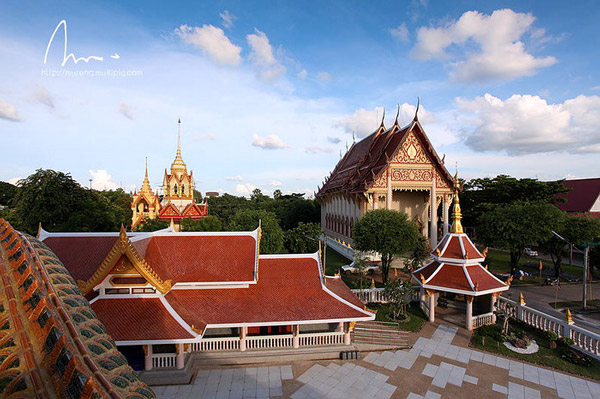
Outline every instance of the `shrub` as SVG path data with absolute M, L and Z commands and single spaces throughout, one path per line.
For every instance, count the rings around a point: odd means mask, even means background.
M 557 342 L 561 347 L 565 347 L 566 348 L 571 346 L 574 345 L 574 341 L 570 338 L 566 337 L 560 337 Z
M 546 331 L 546 338 L 550 341 L 554 341 L 558 340 L 558 335 L 553 331 Z

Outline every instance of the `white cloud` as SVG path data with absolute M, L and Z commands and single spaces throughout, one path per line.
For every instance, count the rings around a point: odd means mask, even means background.
M 337 137 L 334 137 L 328 136 L 327 139 L 328 142 L 334 144 L 338 144 L 342 141 L 341 138 Z
M 238 175 L 239 176 L 236 176 L 226 177 L 226 180 L 229 181 L 242 181 L 244 180 L 243 177 Z
M 223 29 L 210 25 L 204 25 L 201 27 L 190 27 L 186 25 L 182 25 L 174 31 L 184 42 L 190 44 L 199 49 L 205 54 L 220 64 L 236 66 L 241 62 L 241 47 L 234 45 L 224 33 Z
M 237 194 L 245 196 L 252 194 L 253 190 L 255 190 L 257 187 L 249 183 L 245 183 L 247 184 L 237 184 L 235 190 Z
M 504 101 L 488 93 L 471 101 L 457 97 L 456 104 L 461 111 L 469 113 L 467 121 L 472 127 L 463 129 L 466 145 L 477 151 L 504 151 L 510 155 L 519 155 L 546 152 L 565 151 L 574 153 L 591 152 L 600 152 L 600 97 L 582 95 L 558 104 L 549 104 L 539 96 L 515 94 Z
M 404 22 L 396 28 L 391 28 L 389 31 L 392 36 L 401 42 L 406 43 L 410 42 L 409 41 L 409 32 L 405 22 L 404 24 Z
M 525 51 L 525 45 L 520 39 L 526 32 L 533 32 L 536 41 L 541 41 L 539 35 L 545 33 L 531 28 L 536 18 L 528 13 L 516 13 L 509 9 L 495 10 L 490 16 L 474 11 L 465 12 L 457 21 L 453 21 L 442 27 L 420 27 L 417 33 L 417 42 L 410 55 L 420 60 L 451 60 L 451 68 L 450 77 L 454 80 L 462 82 L 483 81 L 494 79 L 510 80 L 523 76 L 530 76 L 535 74 L 539 68 L 548 67 L 558 61 L 552 56 L 538 58 Z M 473 51 L 473 43 L 478 50 Z
M 303 79 L 307 77 L 308 73 L 306 69 L 303 69 L 297 74 L 298 78 Z
M 124 103 L 120 103 L 118 107 L 118 111 L 125 117 L 128 119 L 133 120 L 133 108 Z
M 325 72 L 320 72 L 318 75 L 319 79 L 323 81 L 331 81 L 332 77 L 329 73 Z
M 13 185 L 17 185 L 18 182 L 24 178 L 20 177 L 13 177 L 15 178 L 11 178 L 7 180 L 7 182 Z
M 317 145 L 313 145 L 311 146 L 307 146 L 305 149 L 306 152 L 315 154 L 318 153 L 329 153 L 333 152 L 333 149 L 329 147 L 322 147 Z
M 18 112 L 17 108 L 13 105 L 6 102 L 0 99 L 0 119 L 4 119 L 14 121 L 20 121 L 21 117 Z
M 98 190 L 113 190 L 119 187 L 112 181 L 112 177 L 108 174 L 107 170 L 100 169 L 96 171 L 92 170 L 88 170 L 92 177 L 92 181 L 91 185 L 93 189 Z
M 261 137 L 256 134 L 252 135 L 252 145 L 258 147 L 265 149 L 280 149 L 290 147 L 284 143 L 278 136 L 273 134 L 266 137 Z
M 55 107 L 53 95 L 44 87 L 42 86 L 38 86 L 34 94 L 33 99 L 34 102 L 37 102 L 47 106 L 48 107 L 54 109 Z
M 380 125 L 384 110 L 383 107 L 376 107 L 372 110 L 358 109 L 351 115 L 347 116 L 336 124 L 337 127 L 343 127 L 347 133 L 355 133 L 358 138 L 362 138 L 375 131 Z M 400 125 L 407 123 L 413 120 L 415 114 L 416 106 L 404 102 L 400 107 L 399 121 Z M 428 111 L 422 106 L 420 106 L 418 116 L 420 123 L 429 123 L 437 121 L 436 115 Z M 386 119 L 385 126 L 389 128 L 396 113 L 388 112 Z
M 239 18 L 229 12 L 229 10 L 225 10 L 224 12 L 219 13 L 219 17 L 220 16 L 222 20 L 222 24 L 225 28 L 229 29 L 234 26 L 234 21 Z
M 268 185 L 271 186 L 275 187 L 282 186 L 283 183 L 277 180 L 273 180 L 269 182 Z
M 274 56 L 272 47 L 265 33 L 255 29 L 255 34 L 248 34 L 246 37 L 248 43 L 251 48 L 250 59 L 259 70 L 258 75 L 261 80 L 266 81 L 274 81 L 285 74 L 286 69 Z

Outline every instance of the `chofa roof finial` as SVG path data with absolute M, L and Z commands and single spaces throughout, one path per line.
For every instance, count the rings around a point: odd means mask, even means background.
M 400 110 L 400 104 L 397 104 L 397 113 L 395 119 L 395 125 L 398 125 L 398 121 Z
M 418 121 L 418 113 L 420 106 L 420 99 L 417 95 L 417 103 L 414 119 L 416 121 Z

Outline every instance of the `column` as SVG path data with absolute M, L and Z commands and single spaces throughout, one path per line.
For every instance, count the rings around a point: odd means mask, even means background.
M 435 319 L 435 291 L 431 290 L 427 290 L 427 293 L 429 297 L 429 321 L 434 323 Z
M 449 228 L 448 229 L 449 217 L 449 211 L 450 201 L 448 201 L 448 195 L 443 195 L 443 233 L 445 236 L 448 232 Z
M 184 351 L 183 344 L 179 343 L 177 344 L 176 345 L 176 368 L 179 369 L 183 369 L 184 367 L 184 355 L 185 355 Z
M 492 314 L 492 323 L 495 323 L 496 321 L 496 312 L 495 314 L 497 300 L 498 300 L 499 293 L 493 293 L 491 294 L 490 305 L 490 311 Z
M 473 301 L 474 297 L 473 296 L 469 296 L 465 295 L 466 301 L 466 326 L 467 330 L 472 331 L 473 327 Z
M 350 327 L 349 323 L 345 321 L 344 326 L 344 345 L 349 345 L 351 344 Z
M 432 174 L 432 182 L 430 198 L 430 218 L 431 216 L 430 225 L 430 244 L 433 249 L 437 246 L 437 201 L 436 184 L 435 169 Z
M 388 210 L 392 209 L 392 185 L 391 174 L 388 170 L 387 175 L 387 188 L 386 203 L 386 207 Z
M 378 193 L 374 193 L 374 204 L 373 208 L 374 210 L 378 209 L 379 194 Z
M 292 326 L 293 338 L 293 348 L 297 349 L 300 345 L 299 334 L 299 325 L 294 325 Z
M 240 327 L 240 351 L 246 351 L 246 341 L 247 331 L 248 327 L 242 326 L 244 327 Z
M 148 371 L 152 369 L 152 345 L 144 345 L 143 348 L 145 357 L 144 362 L 144 370 Z

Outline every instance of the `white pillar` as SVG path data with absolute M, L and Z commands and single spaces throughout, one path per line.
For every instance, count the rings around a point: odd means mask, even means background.
M 144 363 L 144 370 L 148 371 L 152 369 L 152 345 L 144 345 L 143 347 L 145 356 Z
M 246 351 L 246 345 L 247 327 L 243 326 L 244 327 L 240 327 L 240 351 Z
M 350 345 L 351 343 L 350 329 L 350 325 L 347 321 L 345 324 L 344 322 L 344 345 Z
M 447 195 L 443 195 L 443 235 L 447 235 L 449 228 L 448 229 L 449 220 L 449 211 L 450 201 L 448 201 L 448 197 Z
M 387 188 L 386 203 L 386 207 L 388 210 L 392 209 L 392 185 L 391 174 L 388 170 L 387 181 Z
M 465 296 L 466 300 L 466 326 L 467 330 L 472 331 L 473 327 L 473 297 L 471 296 Z
M 378 193 L 374 193 L 374 205 L 373 209 L 375 210 L 378 209 L 379 203 L 378 205 L 379 199 L 379 195 Z
M 431 217 L 430 226 L 431 226 L 430 231 L 430 244 L 433 249 L 437 246 L 437 199 L 436 184 L 435 169 L 432 174 L 432 182 L 430 200 L 430 213 Z
M 185 355 L 183 345 L 182 343 L 178 343 L 177 345 L 176 343 L 176 368 L 179 369 L 183 369 L 184 367 L 184 357 Z
M 498 296 L 498 294 L 494 293 L 492 295 L 491 293 L 490 304 L 490 311 L 492 314 L 492 323 L 495 323 L 496 321 L 496 316 L 495 309 Z
M 292 326 L 293 338 L 293 348 L 297 349 L 300 345 L 299 334 L 299 325 L 294 325 Z
M 429 296 L 429 321 L 434 323 L 435 319 L 435 291 L 429 291 L 429 289 L 427 293 Z

